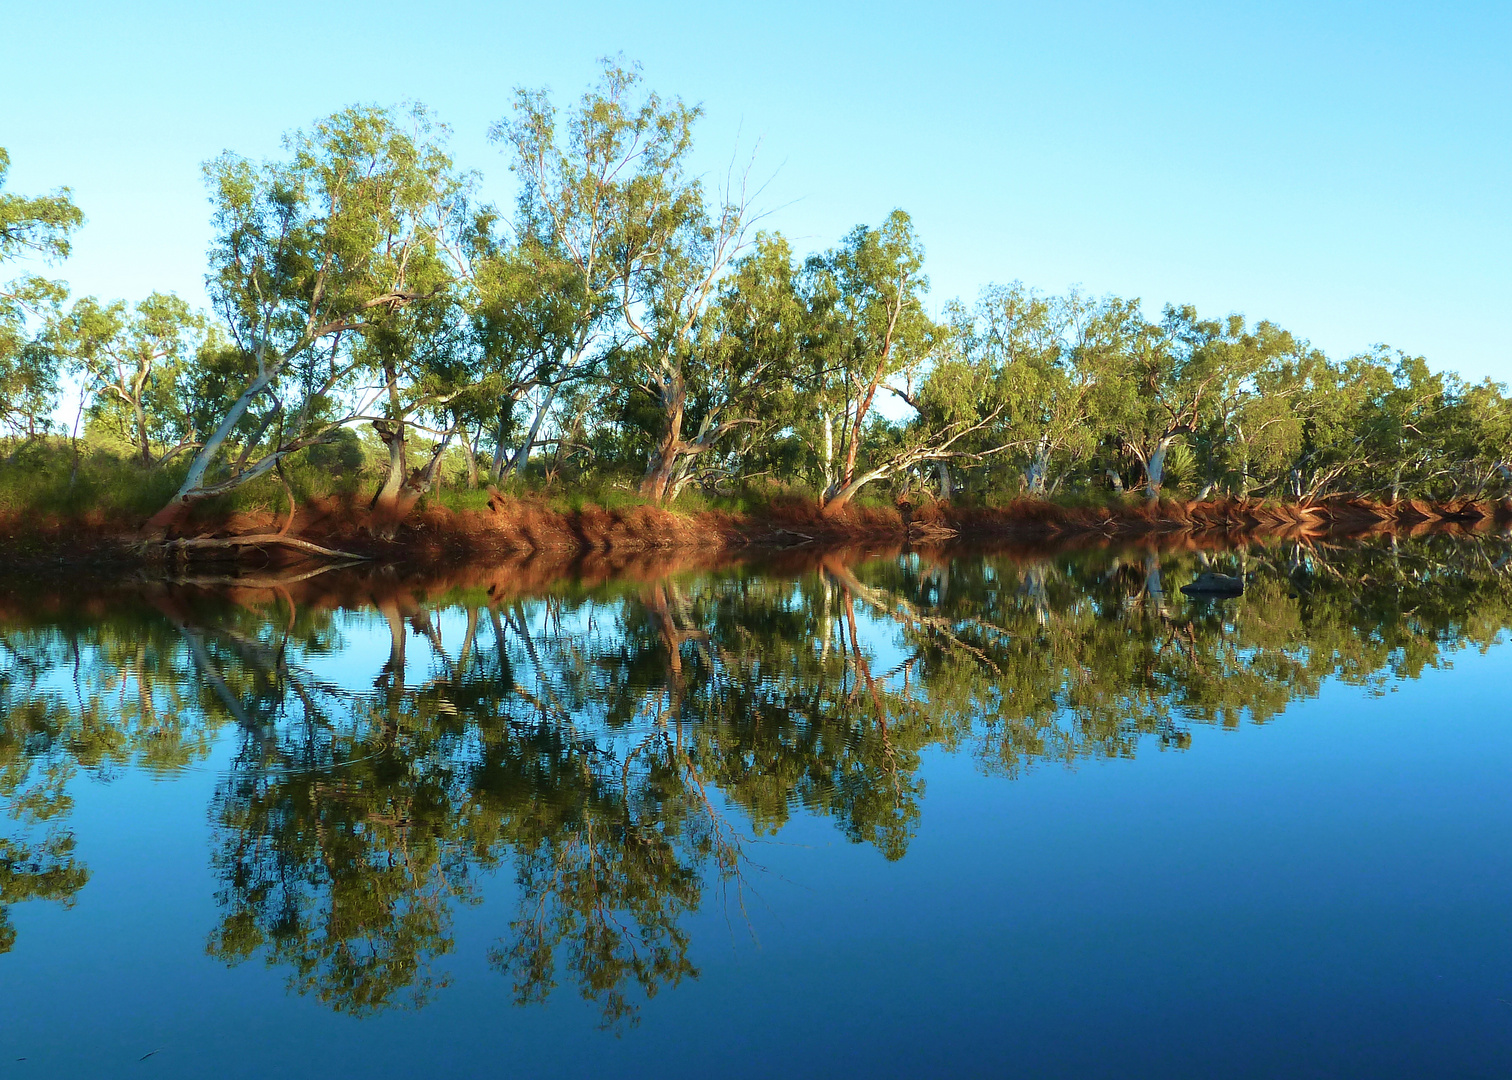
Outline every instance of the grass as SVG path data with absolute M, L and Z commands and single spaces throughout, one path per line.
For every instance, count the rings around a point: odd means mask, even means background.
M 76 451 L 67 439 L 51 439 L 26 446 L 14 460 L 0 464 L 0 514 L 69 518 L 93 513 L 109 518 L 143 520 L 162 508 L 178 489 L 190 463 L 185 456 L 163 465 L 147 467 L 106 441 L 80 441 Z M 364 463 L 354 468 L 341 468 L 319 458 L 294 461 L 284 472 L 300 503 L 324 495 L 349 494 L 376 483 L 377 472 Z M 269 475 L 203 505 L 203 511 L 211 514 L 263 510 L 281 512 L 287 508 L 287 495 L 276 477 Z
M 0 456 L 0 515 L 58 520 L 94 515 L 108 520 L 143 521 L 167 503 L 179 485 L 188 466 L 187 454 L 164 466 L 142 467 L 128 443 L 92 432 L 75 447 L 66 437 L 31 443 L 7 464 Z M 284 473 L 300 504 L 325 497 L 365 499 L 377 490 L 386 476 L 387 456 L 377 441 L 351 434 L 332 444 L 314 448 L 288 460 Z M 626 472 L 593 473 L 547 483 L 539 466 L 531 466 L 523 476 L 514 476 L 497 485 L 506 495 L 533 500 L 557 512 L 577 512 L 590 507 L 620 512 L 654 504 L 637 492 L 639 476 Z M 667 509 L 684 514 L 718 511 L 759 520 L 798 505 L 815 507 L 818 494 L 807 485 L 758 478 L 719 492 L 687 487 Z M 261 511 L 281 515 L 287 510 L 287 496 L 280 480 L 271 474 L 201 506 L 200 513 L 210 517 Z M 460 451 L 453 449 L 443 461 L 443 490 L 426 496 L 425 503 L 458 512 L 483 511 L 489 500 L 486 477 L 478 489 L 467 488 L 466 465 Z M 1058 492 L 1053 501 L 1062 508 L 1118 508 L 1144 502 L 1138 491 L 1122 495 L 1096 487 Z M 1018 492 L 961 493 L 953 501 L 963 507 L 1000 508 L 1024 499 Z M 885 484 L 865 488 L 850 504 L 859 511 L 894 507 L 896 495 Z M 423 455 L 417 449 L 413 466 L 423 465 Z
M 65 518 L 94 514 L 110 519 L 144 520 L 163 506 L 177 489 L 189 464 L 186 455 L 164 466 L 141 467 L 129 446 L 105 438 L 81 439 L 76 452 L 68 439 L 52 439 L 32 444 L 8 464 L 0 464 L 0 513 Z M 386 476 L 387 462 L 376 447 L 355 439 L 346 444 L 317 448 L 288 460 L 284 473 L 300 504 L 322 497 L 365 498 L 377 490 Z M 497 485 L 505 495 L 537 501 L 558 512 L 577 512 L 589 507 L 621 512 L 655 504 L 637 491 L 639 477 L 624 473 L 591 474 L 546 484 L 540 470 L 532 468 Z M 806 485 L 757 479 L 717 493 L 688 486 L 667 509 L 688 515 L 716 511 L 760 519 L 782 505 L 816 505 L 816 492 Z M 287 496 L 278 478 L 270 474 L 202 505 L 200 513 L 210 516 L 263 511 L 281 515 L 287 509 Z M 464 461 L 459 453 L 444 460 L 442 491 L 426 496 L 425 502 L 457 512 L 483 511 L 489 499 L 486 476 L 478 489 L 468 488 Z M 884 486 L 865 489 L 851 502 L 858 509 L 892 507 L 895 497 Z
M 91 437 L 74 445 L 66 438 L 43 439 L 26 447 L 8 464 L 0 456 L 0 514 L 67 519 L 93 514 L 110 519 L 142 520 L 164 507 L 181 483 L 190 462 L 185 455 L 163 466 L 142 467 L 130 446 L 109 438 Z M 353 439 L 349 444 L 320 447 L 288 459 L 283 473 L 300 504 L 322 497 L 369 497 L 386 478 L 387 460 L 372 447 Z M 590 506 L 621 511 L 653 504 L 637 492 L 635 478 L 617 475 L 592 475 L 547 486 L 536 469 L 507 480 L 498 485 L 506 495 L 538 499 L 557 511 L 577 511 Z M 200 506 L 206 516 L 263 511 L 281 514 L 287 510 L 287 494 L 277 477 L 270 474 Z M 490 499 L 485 476 L 479 488 L 468 488 L 465 463 L 459 452 L 444 459 L 442 490 L 426 496 L 426 502 L 458 512 L 483 510 Z M 742 492 L 732 497 L 713 497 L 686 490 L 672 508 L 689 514 L 714 507 L 743 512 L 764 505 L 763 498 Z M 412 465 L 424 464 L 419 453 Z
M 77 516 L 93 511 L 114 517 L 145 517 L 166 503 L 181 482 L 185 465 L 147 470 L 109 450 L 81 445 L 75 471 L 75 456 L 65 439 L 32 444 L 10 462 L 0 466 L 0 512 L 63 517 Z

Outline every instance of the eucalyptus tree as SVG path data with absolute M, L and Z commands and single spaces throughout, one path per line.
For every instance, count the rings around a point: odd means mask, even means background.
M 812 388 L 805 378 L 809 352 L 815 345 L 809 311 L 801 291 L 801 270 L 786 239 L 779 233 L 758 233 L 752 247 L 733 266 L 707 319 L 712 327 L 709 344 L 697 358 L 691 411 L 698 421 L 695 445 L 712 444 L 710 434 L 721 420 L 743 419 L 750 422 L 738 434 L 737 444 L 719 453 L 726 463 L 707 472 L 748 471 L 761 462 L 780 467 L 771 442 L 779 432 L 791 432 L 804 423 Z M 675 483 L 685 483 L 689 474 L 686 469 Z
M 79 300 L 58 324 L 57 337 L 60 350 L 81 375 L 81 391 L 89 398 L 94 416 L 121 431 L 133 445 L 144 468 L 171 457 L 187 447 L 195 438 L 183 382 L 205 338 L 205 319 L 178 296 L 154 292 L 130 310 L 123 301 L 102 304 L 92 296 Z M 160 457 L 154 457 L 153 443 L 165 448 Z
M 858 226 L 833 250 L 807 259 L 802 290 L 809 310 L 811 351 L 805 370 L 817 414 L 816 449 L 822 483 L 818 501 L 826 514 L 840 513 L 864 486 L 928 463 L 969 454 L 967 439 L 987 429 L 1002 408 L 985 398 L 980 374 L 959 355 L 959 335 L 929 318 L 923 303 L 929 280 L 922 273 L 924 252 L 908 214 L 894 209 L 879 227 Z M 875 412 L 879 390 L 895 396 L 920 414 L 912 424 L 890 425 Z M 927 387 L 921 382 L 933 368 Z
M 474 374 L 469 363 L 468 320 L 446 286 L 446 271 L 437 263 L 429 268 L 436 283 L 426 296 L 374 318 L 370 330 L 357 341 L 352 354 L 381 379 L 382 393 L 378 400 L 379 414 L 371 417 L 372 428 L 388 451 L 386 478 L 373 499 L 374 525 L 381 532 L 389 534 L 437 479 L 441 459 L 466 417 L 453 403 L 470 391 Z M 435 437 L 428 462 L 419 469 L 410 469 L 410 432 L 426 427 Z
M 1225 370 L 1207 416 L 1191 439 L 1199 445 L 1208 475 L 1203 494 L 1222 488 L 1243 499 L 1258 491 L 1277 491 L 1303 447 L 1309 407 L 1309 387 L 1320 374 L 1326 375 L 1327 359 L 1320 351 L 1272 323 L 1262 320 L 1252 331 L 1235 334 L 1212 346 L 1225 353 Z
M 666 144 L 623 183 L 616 195 L 620 227 L 611 256 L 619 316 L 629 335 L 618 368 L 631 386 L 651 401 L 651 445 L 640 489 L 643 495 L 665 502 L 686 477 L 685 461 L 712 450 L 725 435 L 756 420 L 740 414 L 762 374 L 764 365 L 755 356 L 720 347 L 716 320 L 711 318 L 725 273 L 746 246 L 751 217 L 745 180 L 727 182 L 711 207 L 702 182 L 685 174 L 686 156 L 691 147 L 691 127 L 702 111 L 676 100 L 660 111 L 657 126 L 668 133 Z M 689 438 L 686 432 L 690 394 L 702 397 L 696 432 Z M 747 281 L 760 273 L 760 263 L 748 267 Z M 785 246 L 772 254 L 779 260 L 787 258 Z
M 1454 478 L 1453 495 L 1480 498 L 1493 494 L 1505 496 L 1512 486 L 1512 402 L 1506 395 L 1504 386 L 1487 379 L 1478 384 L 1462 386 L 1450 407 L 1451 414 L 1446 420 L 1448 451 L 1458 464 Z
M 1363 458 L 1377 482 L 1371 484 L 1362 477 L 1363 490 L 1376 490 L 1395 503 L 1406 488 L 1422 489 L 1460 465 L 1447 453 L 1454 400 L 1459 389 L 1457 378 L 1431 369 L 1425 359 L 1380 346 L 1358 358 L 1359 366 L 1367 373 L 1366 398 L 1355 422 Z
M 178 492 L 148 524 L 149 532 L 163 532 L 195 503 L 245 484 L 273 470 L 283 458 L 324 439 L 365 412 L 368 404 L 392 383 L 373 349 L 358 344 L 408 305 L 437 296 L 448 287 L 437 236 L 448 224 L 437 216 L 458 184 L 425 111 L 417 106 L 407 113 L 367 106 L 345 109 L 286 139 L 288 159 L 257 164 L 228 152 L 204 167 L 215 210 L 209 291 L 230 343 L 225 399 L 217 424 L 207 432 Z
M 522 470 L 561 388 L 582 380 L 592 368 L 583 358 L 564 364 L 564 357 L 571 357 L 581 326 L 578 321 L 584 307 L 583 278 L 572 264 L 530 235 L 515 244 L 501 241 L 486 222 L 473 233 L 460 277 L 468 283 L 468 307 L 474 342 L 473 376 L 454 404 L 477 428 L 479 440 L 485 428 L 492 434 L 491 478 L 498 482 L 507 470 Z M 511 454 L 507 447 L 517 424 L 514 408 L 524 402 L 530 410 L 527 432 Z
M 1137 461 L 1143 474 L 1146 498 L 1160 498 L 1167 457 L 1177 441 L 1194 433 L 1208 416 L 1230 372 L 1227 351 L 1222 347 L 1243 331 L 1243 319 L 1235 315 L 1224 321 L 1199 319 L 1194 307 L 1166 305 L 1160 323 L 1151 325 L 1138 315 L 1138 302 L 1109 302 L 1118 315 L 1114 337 L 1095 359 L 1099 365 L 1107 364 L 1112 368 L 1101 382 L 1100 403 L 1103 424 L 1125 451 Z
M 862 485 L 857 483 L 857 467 L 877 393 L 896 377 L 915 371 L 927 355 L 936 330 L 923 305 L 929 282 L 923 271 L 924 250 L 907 213 L 894 209 L 879 227 L 856 226 L 835 249 L 808 259 L 806 290 L 814 318 L 829 324 L 825 328 L 833 343 L 825 367 L 816 372 L 821 426 L 820 454 L 824 479 L 820 502 L 827 508 L 841 509 Z
M 500 365 L 497 462 L 514 404 L 533 397 L 533 416 L 512 465 L 522 467 L 563 386 L 588 376 L 597 360 L 621 348 L 630 333 L 623 318 L 627 281 L 634 292 L 646 253 L 647 231 L 664 225 L 656 199 L 679 189 L 692 126 L 701 111 L 676 99 L 666 103 L 655 93 L 639 94 L 640 70 L 606 58 L 600 78 L 561 123 L 548 90 L 517 89 L 513 118 L 495 123 L 489 136 L 509 148 L 520 189 L 514 221 L 515 247 L 495 246 L 489 254 L 514 264 L 490 263 L 492 279 L 479 278 L 480 319 L 485 347 L 493 365 Z M 528 275 L 544 270 L 533 283 Z
M 714 296 L 671 295 L 689 287 L 658 278 L 646 321 L 636 323 L 646 335 L 641 345 L 626 351 L 622 365 L 629 369 L 635 393 L 652 404 L 644 416 L 651 441 L 642 493 L 661 500 L 675 497 L 707 457 L 706 479 L 741 471 L 743 453 L 792 423 L 804 391 L 797 385 L 807 336 L 807 310 L 798 291 L 798 274 L 787 241 L 779 235 L 762 233 L 717 284 L 711 278 L 721 258 L 707 246 L 699 273 L 714 290 Z
M 1003 405 L 1002 413 L 985 435 L 996 445 L 1009 447 L 1021 464 L 1021 487 L 1031 496 L 1044 496 L 1057 488 L 1063 475 L 1093 451 L 1097 438 L 1092 416 L 1092 395 L 1104 373 L 1096 364 L 1087 362 L 1086 349 L 1099 324 L 1097 305 L 1075 290 L 1063 297 L 1044 296 L 1015 282 L 985 287 L 962 331 L 968 361 L 989 373 L 993 394 Z
M 29 443 L 46 432 L 57 396 L 58 363 L 56 353 L 40 332 L 39 323 L 54 317 L 68 290 L 64 284 L 35 274 L 23 274 L 8 281 L 0 280 L 0 430 Z M 60 260 L 69 256 L 71 234 L 83 224 L 83 216 L 66 187 L 48 195 L 28 197 L 3 190 L 10 167 L 9 154 L 0 146 L 0 268 L 17 259 Z

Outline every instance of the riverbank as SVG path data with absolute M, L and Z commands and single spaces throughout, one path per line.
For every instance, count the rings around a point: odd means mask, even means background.
M 1512 529 L 1512 501 L 1432 504 L 1416 500 L 1390 504 L 1351 497 L 1304 504 L 1235 499 L 1136 501 L 1080 507 L 1026 498 L 995 509 L 935 502 L 889 507 L 853 507 L 833 517 L 800 500 L 775 501 L 758 514 L 711 510 L 687 513 L 646 505 L 609 509 L 595 505 L 563 510 L 537 498 L 517 498 L 494 493 L 485 508 L 458 510 L 436 505 L 421 507 L 396 527 L 383 529 L 357 501 L 323 497 L 300 506 L 291 518 L 264 512 L 193 518 L 163 544 L 140 545 L 140 522 L 91 513 L 66 517 L 0 518 L 0 556 L 10 568 L 44 572 L 81 566 L 96 567 L 236 563 L 245 567 L 285 565 L 298 560 L 352 558 L 400 566 L 419 567 L 542 555 L 559 562 L 579 557 L 664 552 L 720 554 L 750 548 L 770 550 L 880 542 L 931 544 L 975 538 L 1060 544 L 1182 535 L 1213 543 L 1269 538 L 1346 538 L 1388 531 L 1418 532 L 1435 529 L 1483 532 Z

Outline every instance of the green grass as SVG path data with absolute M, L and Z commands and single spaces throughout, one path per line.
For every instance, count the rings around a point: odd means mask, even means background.
M 165 465 L 141 466 L 131 445 L 101 433 L 91 433 L 74 445 L 68 438 L 52 438 L 29 445 L 8 463 L 0 455 L 0 514 L 67 519 L 93 513 L 117 520 L 142 521 L 163 507 L 177 490 L 190 463 L 187 453 Z M 284 474 L 300 505 L 324 496 L 364 500 L 378 490 L 387 475 L 387 457 L 376 441 L 352 436 L 312 449 L 285 460 Z M 535 463 L 521 476 L 511 477 L 497 485 L 505 495 L 536 500 L 559 512 L 578 512 L 590 506 L 619 512 L 655 504 L 638 493 L 639 475 L 626 471 L 594 473 L 546 482 L 544 472 Z M 771 513 L 776 504 L 816 504 L 818 494 L 807 485 L 759 478 L 716 492 L 688 486 L 667 509 L 686 514 L 719 511 L 758 519 Z M 207 518 L 242 512 L 286 513 L 289 500 L 281 481 L 270 474 L 199 506 L 197 512 Z M 465 459 L 455 448 L 443 461 L 443 490 L 425 497 L 425 503 L 458 512 L 482 511 L 489 501 L 485 470 L 480 488 L 468 488 Z M 851 504 L 858 508 L 890 508 L 896 497 L 887 485 L 864 488 Z M 424 455 L 417 451 L 411 466 L 424 465 Z
M 14 460 L 0 465 L 0 512 L 49 516 L 76 516 L 92 510 L 115 516 L 144 517 L 164 505 L 177 489 L 187 462 L 170 468 L 147 469 L 108 450 L 81 444 L 75 472 L 75 455 L 66 440 L 51 440 L 26 447 Z
M 177 490 L 190 463 L 186 455 L 164 465 L 143 467 L 129 450 L 102 440 L 81 440 L 76 450 L 67 439 L 50 439 L 27 446 L 12 462 L 0 462 L 0 512 L 43 517 L 76 517 L 93 511 L 113 518 L 144 519 L 163 507 Z M 295 459 L 284 472 L 300 503 L 324 495 L 347 494 L 376 485 L 379 473 L 372 462 L 344 469 L 322 460 Z M 276 477 L 269 475 L 202 505 L 202 512 L 210 514 L 263 510 L 282 512 L 287 509 L 287 495 Z

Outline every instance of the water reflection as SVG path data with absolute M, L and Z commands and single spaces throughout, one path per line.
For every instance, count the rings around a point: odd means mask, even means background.
M 543 590 L 524 566 L 492 568 L 421 586 L 380 572 L 237 583 L 235 587 L 148 585 L 107 598 L 38 597 L 0 612 L 0 801 L 0 952 L 14 943 L 9 907 L 29 899 L 71 903 L 90 876 L 74 855 L 68 782 L 79 773 L 106 778 L 130 767 L 170 778 L 230 739 L 234 751 L 210 807 L 219 922 L 208 933 L 208 952 L 231 965 L 257 959 L 287 973 L 290 989 L 356 1016 L 423 1004 L 444 987 L 455 911 L 480 902 L 491 875 L 511 876 L 516 898 L 488 958 L 523 1005 L 565 988 L 597 1003 L 607 1026 L 633 1020 L 644 1000 L 696 973 L 686 923 L 712 891 L 739 912 L 755 839 L 773 835 L 798 811 L 825 817 L 850 840 L 902 859 L 926 806 L 919 760 L 928 748 L 973 755 L 987 771 L 1010 777 L 1033 765 L 1188 746 L 1194 725 L 1264 722 L 1332 677 L 1374 690 L 1442 663 L 1449 649 L 1488 646 L 1512 620 L 1508 544 L 1497 539 L 1440 536 L 1333 547 L 1281 544 L 1238 551 L 1130 549 L 1072 553 L 838 552 L 787 563 L 677 572 L 652 564 L 607 581 L 575 580 Z M 1245 575 L 1249 587 L 1239 600 L 1188 600 L 1178 587 L 1209 569 Z

